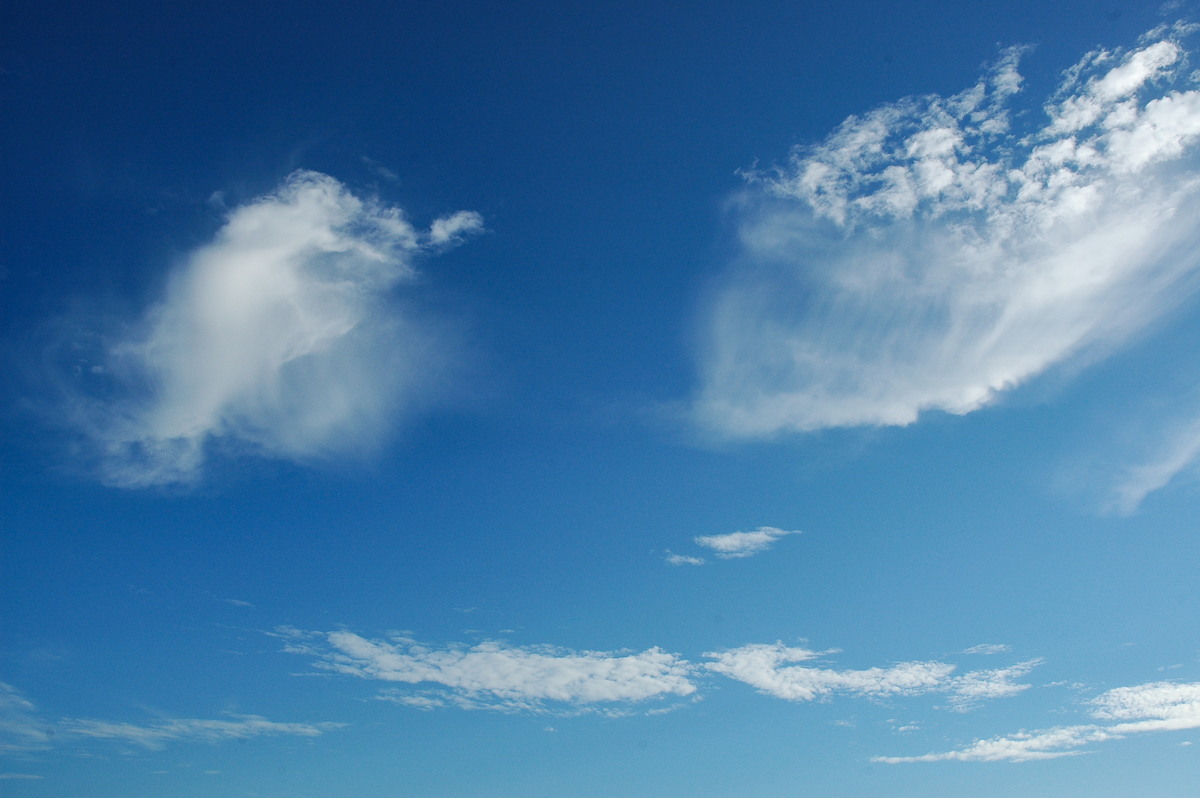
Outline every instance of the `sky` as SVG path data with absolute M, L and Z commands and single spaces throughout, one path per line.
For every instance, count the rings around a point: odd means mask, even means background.
M 1200 780 L 1200 361 L 1200 8 L 1184 3 L 716 2 L 409 3 L 80 3 L 7 4 L 0 15 L 0 533 L 0 796 L 139 796 L 1191 796 Z

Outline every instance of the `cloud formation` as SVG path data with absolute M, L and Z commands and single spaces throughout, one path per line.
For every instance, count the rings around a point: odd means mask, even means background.
M 917 661 L 858 670 L 817 667 L 794 664 L 817 659 L 829 653 L 776 644 L 752 644 L 721 652 L 711 652 L 703 655 L 714 660 L 706 665 L 709 670 L 747 684 L 768 695 L 791 701 L 813 701 L 839 695 L 873 698 L 896 695 L 913 695 L 938 692 L 950 694 L 950 709 L 966 711 L 989 699 L 1011 696 L 1028 689 L 1030 685 L 1014 683 L 1012 679 L 1023 676 L 1039 664 L 1041 660 L 1030 660 L 1007 668 L 969 672 L 955 677 L 956 665 L 934 661 Z
M 214 743 L 229 740 L 242 740 L 255 737 L 284 735 L 314 737 L 332 729 L 340 728 L 345 724 L 331 723 L 283 723 L 252 715 L 239 715 L 230 720 L 204 719 L 166 719 L 143 724 L 82 719 L 69 719 L 61 721 L 56 727 L 57 733 L 70 737 L 118 740 L 136 744 L 149 749 L 158 749 L 172 741 L 192 741 Z
M 431 686 L 425 693 L 387 692 L 383 698 L 422 709 L 450 705 L 471 709 L 547 712 L 599 711 L 654 699 L 689 696 L 697 691 L 691 680 L 692 666 L 678 657 L 655 647 L 638 653 L 585 651 L 579 652 L 551 646 L 520 647 L 492 641 L 471 645 L 431 646 L 401 635 L 384 640 L 367 639 L 351 632 L 314 633 L 289 630 L 283 633 L 289 638 L 288 651 L 316 656 L 318 668 L 370 680 Z
M 1120 739 L 1133 734 L 1200 728 L 1200 683 L 1158 682 L 1110 690 L 1089 702 L 1093 719 L 1114 723 L 1071 725 L 980 740 L 959 750 L 906 757 L 875 757 L 873 761 L 892 763 L 946 761 L 1010 761 L 1017 762 L 1057 758 L 1085 753 L 1084 747 L 1091 743 Z
M 1058 364 L 1099 357 L 1172 309 L 1193 285 L 1200 249 L 1200 179 L 1195 148 L 1200 139 L 1200 99 L 1183 42 L 1190 30 L 1177 26 L 1153 31 L 1133 50 L 1095 50 L 1067 71 L 1059 89 L 1044 103 L 1042 123 L 1017 129 L 1021 48 L 1009 49 L 978 83 L 957 95 L 912 97 L 847 119 L 821 144 L 797 148 L 781 168 L 750 175 L 751 186 L 734 204 L 743 254 L 707 308 L 700 361 L 701 385 L 691 410 L 697 423 L 724 436 L 749 437 L 834 427 L 910 424 L 926 409 L 966 414 Z
M 799 530 L 788 531 L 773 527 L 764 526 L 749 532 L 742 532 L 694 537 L 694 543 L 713 551 L 717 557 L 725 559 L 748 557 L 769 549 L 776 540 L 788 535 L 802 534 Z
M 167 742 L 180 741 L 216 743 L 228 740 L 243 740 L 256 737 L 279 735 L 313 737 L 345 725 L 338 723 L 286 723 L 271 721 L 258 715 L 232 715 L 227 719 L 182 719 L 162 718 L 144 723 L 136 723 L 77 718 L 62 718 L 52 721 L 41 716 L 35 705 L 11 685 L 0 683 L 0 754 L 24 753 L 47 750 L 54 746 L 90 739 L 103 739 L 136 744 L 147 749 L 161 749 Z M 0 778 L 42 778 L 34 775 L 11 774 Z
M 426 710 L 449 707 L 561 714 L 592 712 L 621 716 L 643 701 L 700 696 L 709 676 L 722 676 L 750 685 L 763 694 L 790 701 L 804 702 L 842 697 L 876 699 L 886 697 L 937 694 L 949 696 L 946 709 L 964 713 L 988 700 L 1016 695 L 1031 687 L 1014 681 L 1042 663 L 1038 658 L 1006 667 L 956 674 L 957 665 L 936 661 L 917 661 L 857 670 L 795 664 L 828 657 L 833 652 L 786 646 L 782 642 L 749 645 L 702 654 L 709 662 L 695 663 L 657 647 L 640 652 L 575 651 L 553 646 L 514 646 L 494 640 L 476 644 L 432 645 L 399 633 L 384 639 L 370 639 L 348 631 L 316 632 L 283 627 L 272 634 L 285 640 L 285 651 L 312 657 L 320 670 L 379 682 L 410 685 L 415 688 L 384 689 L 377 698 L 401 705 Z M 678 704 L 646 710 L 652 713 L 678 708 Z
M 192 253 L 173 276 L 163 300 L 128 334 L 109 346 L 103 362 L 89 370 L 106 378 L 106 399 L 76 402 L 74 420 L 97 446 L 101 477 L 112 485 L 135 487 L 196 481 L 210 450 L 217 445 L 300 461 L 337 454 L 361 452 L 375 446 L 397 416 L 428 397 L 449 357 L 438 337 L 389 301 L 394 286 L 415 280 L 414 256 L 447 248 L 483 227 L 480 215 L 463 211 L 435 221 L 427 232 L 410 225 L 400 209 L 357 197 L 331 176 L 299 170 L 271 193 L 233 210 L 212 242 Z

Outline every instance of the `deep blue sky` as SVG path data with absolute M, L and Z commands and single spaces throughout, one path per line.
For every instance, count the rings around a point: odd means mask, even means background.
M 1188 795 L 1200 779 L 1195 456 L 1200 452 L 1200 375 L 1195 362 L 1200 99 L 1192 8 L 1090 3 L 420 3 L 348 5 L 10 3 L 0 20 L 0 344 L 5 372 L 0 437 L 0 794 L 18 796 L 778 795 Z

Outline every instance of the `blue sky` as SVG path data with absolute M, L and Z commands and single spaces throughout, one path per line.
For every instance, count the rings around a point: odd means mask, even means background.
M 1200 776 L 1200 633 L 1195 526 L 1200 429 L 1197 280 L 1200 276 L 1200 12 L 1186 4 L 718 3 L 433 3 L 324 5 L 92 4 L 9 7 L 0 26 L 2 142 L 0 518 L 0 794 L 16 796 L 276 796 L 1191 795 Z

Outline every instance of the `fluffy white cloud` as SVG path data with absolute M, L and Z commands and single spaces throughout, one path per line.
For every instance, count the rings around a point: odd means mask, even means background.
M 754 185 L 735 204 L 743 253 L 706 312 L 700 388 L 692 409 L 697 423 L 726 436 L 751 436 L 843 426 L 911 424 L 924 409 L 967 414 L 1005 391 L 1065 361 L 1098 357 L 1177 305 L 1200 257 L 1200 175 L 1195 154 L 1200 137 L 1200 91 L 1194 89 L 1182 40 L 1188 32 L 1180 26 L 1153 32 L 1133 51 L 1095 51 L 1068 71 L 1059 91 L 1045 104 L 1046 121 L 1037 129 L 1013 130 L 1010 113 L 1020 88 L 1019 50 L 1009 50 L 985 78 L 959 95 L 910 98 L 846 120 L 821 144 L 797 149 L 783 168 L 750 176 Z
M 445 248 L 482 227 L 480 215 L 464 211 L 436 221 L 427 233 L 412 227 L 399 209 L 356 197 L 329 175 L 302 171 L 293 174 L 274 192 L 233 210 L 212 242 L 192 253 L 171 280 L 164 299 L 144 316 L 136 330 L 109 347 L 104 363 L 90 369 L 110 380 L 106 401 L 78 401 L 74 407 L 75 420 L 98 446 L 103 480 L 130 487 L 195 481 L 212 445 L 237 446 L 269 456 L 304 460 L 339 453 L 355 453 L 375 447 L 397 416 L 428 397 L 447 365 L 449 354 L 436 335 L 389 299 L 391 288 L 414 279 L 413 258 L 421 252 Z
M 519 647 L 491 641 L 473 645 L 429 646 L 402 635 L 385 640 L 371 640 L 350 632 L 310 633 L 290 631 L 288 651 L 315 655 L 320 668 L 366 679 L 438 687 L 420 694 L 385 693 L 387 699 L 423 708 L 452 704 L 461 707 L 537 711 L 576 711 L 692 694 L 697 690 L 690 678 L 693 666 L 676 656 L 655 647 L 638 653 L 574 651 L 548 646 Z
M 725 651 L 704 654 L 715 661 L 707 664 L 709 670 L 745 683 L 766 694 L 791 701 L 811 701 L 839 694 L 861 697 L 879 697 L 891 695 L 911 695 L 936 692 L 950 693 L 950 706 L 957 711 L 966 711 L 989 699 L 1011 696 L 1028 689 L 1029 685 L 1016 684 L 1011 680 L 1029 673 L 1041 660 L 1031 660 L 1007 668 L 972 672 L 954 677 L 955 665 L 936 661 L 905 662 L 890 666 L 857 670 L 816 667 L 796 664 L 821 657 L 824 653 L 777 643 L 771 644 L 753 644 Z
M 676 566 L 685 565 L 702 565 L 706 562 L 703 558 L 692 556 L 682 555 L 667 551 L 664 559 L 668 564 Z
M 1078 755 L 1087 744 L 1123 738 L 1132 734 L 1200 728 L 1200 683 L 1158 682 L 1110 690 L 1090 702 L 1092 717 L 1098 720 L 1119 722 L 1104 724 L 1084 724 L 1060 727 L 979 740 L 959 750 L 904 757 L 875 757 L 873 761 L 892 763 L 944 761 L 1028 761 Z
M 764 526 L 752 531 L 695 537 L 693 542 L 715 552 L 718 557 L 727 559 L 748 557 L 766 550 L 778 539 L 787 535 L 802 534 L 799 530 L 787 531 L 773 527 Z M 688 561 L 695 558 L 687 558 Z

